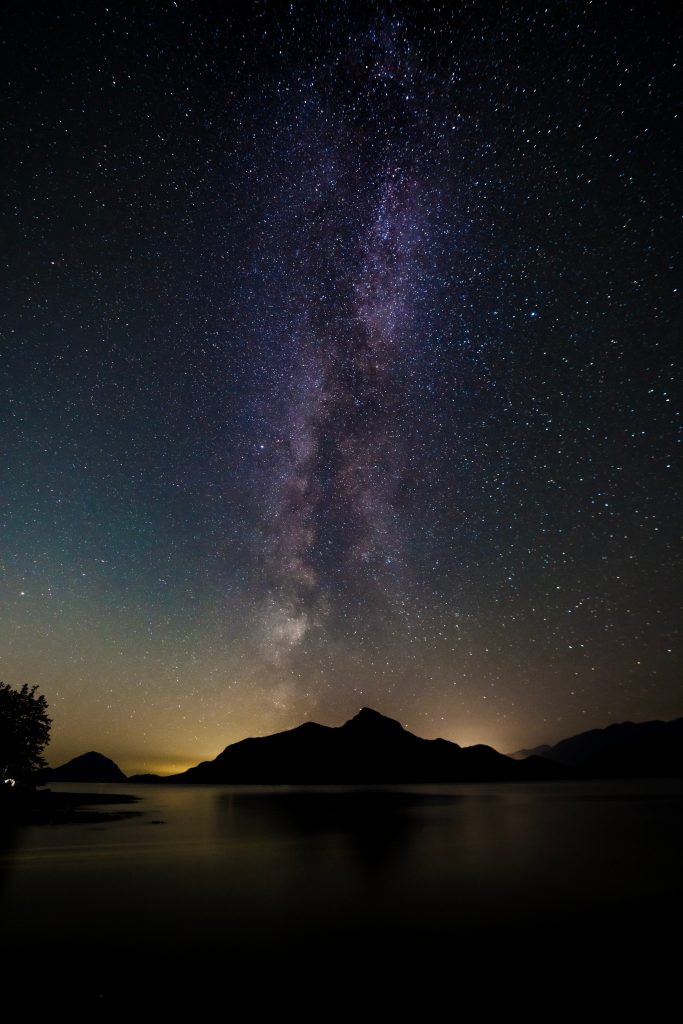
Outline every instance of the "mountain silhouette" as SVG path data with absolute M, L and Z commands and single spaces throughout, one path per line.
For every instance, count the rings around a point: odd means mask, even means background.
M 570 778 L 683 776 L 683 718 L 669 722 L 623 723 L 578 734 L 554 744 L 503 755 L 483 744 L 464 748 L 444 739 L 427 740 L 414 735 L 396 721 L 366 706 L 340 727 L 330 727 L 311 722 L 270 736 L 245 739 L 230 745 L 212 761 L 203 762 L 179 774 L 165 777 L 151 774 L 125 776 L 114 762 L 93 750 L 45 773 L 45 782 L 126 782 L 145 784 L 173 783 L 292 784 L 370 784 L 557 780 Z
M 93 783 L 124 782 L 128 779 L 114 762 L 98 752 L 92 751 L 77 757 L 54 769 L 48 769 L 45 775 L 46 781 L 53 782 L 89 782 Z
M 341 727 L 329 727 L 309 722 L 287 731 L 260 738 L 248 738 L 230 745 L 212 761 L 204 762 L 178 775 L 168 777 L 166 781 L 182 783 L 303 784 L 387 784 L 394 783 L 496 781 L 565 777 L 562 768 L 538 758 L 518 763 L 483 744 L 466 748 L 442 739 L 425 740 L 407 731 L 400 723 L 369 708 L 364 708 Z
M 590 730 L 565 739 L 550 747 L 536 748 L 532 753 L 543 751 L 543 758 L 572 770 L 575 774 L 594 777 L 643 777 L 683 775 L 683 717 L 669 722 L 655 721 L 640 723 L 625 722 L 611 725 L 603 729 Z M 510 756 L 516 758 L 523 755 L 524 750 Z

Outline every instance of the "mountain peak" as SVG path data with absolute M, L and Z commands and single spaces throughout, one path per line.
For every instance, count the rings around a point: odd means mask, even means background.
M 403 726 L 397 721 L 384 715 L 373 709 L 368 707 L 363 707 L 354 717 L 346 722 L 342 728 L 364 729 L 362 730 L 376 732 L 380 730 L 384 732 L 405 732 Z

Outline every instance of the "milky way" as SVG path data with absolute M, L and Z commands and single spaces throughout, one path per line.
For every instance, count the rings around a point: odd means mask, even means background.
M 424 286 L 429 239 L 424 182 L 420 179 L 419 158 L 429 157 L 416 111 L 409 58 L 397 52 L 395 27 L 385 23 L 355 41 L 339 75 L 355 84 L 351 100 L 337 89 L 323 99 L 313 93 L 316 111 L 309 119 L 302 113 L 313 100 L 306 94 L 292 122 L 300 127 L 288 141 L 287 157 L 296 174 L 295 153 L 305 151 L 310 171 L 302 184 L 287 180 L 289 194 L 276 196 L 286 209 L 281 237 L 263 239 L 262 263 L 268 267 L 272 259 L 269 246 L 294 293 L 295 313 L 278 338 L 270 389 L 274 405 L 283 404 L 280 420 L 267 417 L 277 454 L 274 463 L 264 457 L 260 470 L 272 490 L 267 505 L 267 521 L 273 536 L 267 548 L 273 590 L 267 601 L 267 639 L 272 642 L 275 659 L 304 641 L 310 629 L 321 629 L 336 600 L 335 578 L 352 577 L 358 585 L 371 580 L 389 599 L 395 594 L 395 577 L 403 559 L 399 494 L 407 476 L 411 451 L 405 439 L 411 409 L 404 396 L 416 384 L 416 355 L 428 339 L 419 336 L 412 320 Z M 404 125 L 398 145 L 393 137 L 397 125 Z M 267 273 L 261 287 L 270 290 Z
M 7 290 L 2 310 L 5 462 L 1 647 L 5 682 L 39 684 L 55 716 L 55 758 L 98 748 L 133 769 L 183 767 L 245 735 L 291 726 L 309 716 L 333 725 L 368 703 L 421 733 L 515 749 L 614 721 L 680 715 L 678 408 L 674 389 L 678 358 L 674 37 L 665 11 L 610 4 L 516 5 L 471 2 L 451 8 L 432 4 L 198 4 L 13 12 L 2 124 L 6 155 Z

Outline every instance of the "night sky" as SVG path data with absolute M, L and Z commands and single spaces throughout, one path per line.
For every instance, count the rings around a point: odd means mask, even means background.
M 2 32 L 3 258 L 0 359 L 2 433 L 0 679 L 39 685 L 54 718 L 51 763 L 97 748 L 128 770 L 178 770 L 218 752 L 229 742 L 315 720 L 335 726 L 369 704 L 420 734 L 514 750 L 613 722 L 682 715 L 680 634 L 680 407 L 677 403 L 677 36 L 673 5 L 643 3 L 178 3 L 12 4 Z

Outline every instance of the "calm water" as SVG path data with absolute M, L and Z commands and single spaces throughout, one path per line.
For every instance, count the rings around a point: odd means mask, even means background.
M 406 787 L 379 790 L 227 787 L 61 786 L 61 791 L 133 793 L 142 797 L 136 818 L 98 824 L 36 827 L 17 832 L 1 857 L 0 888 L 4 964 L 15 979 L 38 959 L 52 1001 L 80 999 L 116 1003 L 144 980 L 149 1002 L 163 1006 L 205 991 L 253 991 L 255 983 L 283 992 L 294 983 L 370 984 L 374 991 L 448 987 L 456 976 L 461 987 L 493 971 L 515 977 L 540 962 L 576 974 L 665 968 L 678 955 L 666 932 L 680 929 L 683 836 L 683 783 L 673 780 L 604 783 Z

